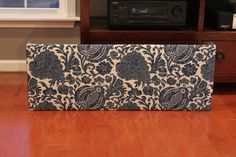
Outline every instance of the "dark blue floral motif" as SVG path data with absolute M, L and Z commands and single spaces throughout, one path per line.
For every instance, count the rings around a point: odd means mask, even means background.
M 81 73 L 81 68 L 78 66 L 73 66 L 72 68 L 74 76 L 75 75 L 80 75 Z
M 78 66 L 73 66 L 72 69 L 74 71 L 80 72 L 79 75 L 81 72 L 81 68 Z
M 113 51 L 111 52 L 110 53 L 110 57 L 113 59 L 119 59 L 119 54 L 117 52 Z
M 184 67 L 183 69 L 182 67 L 182 73 L 183 71 L 184 75 L 189 77 L 196 74 L 197 70 L 196 66 L 194 64 L 188 63 L 190 64 L 186 64 Z
M 78 66 L 80 63 L 78 59 L 77 58 L 73 58 L 72 62 L 71 63 L 72 66 Z
M 76 104 L 77 102 L 78 106 L 82 107 L 82 110 L 96 110 L 101 109 L 104 102 L 104 89 L 100 87 L 81 86 L 76 92 L 75 95 Z
M 116 79 L 118 78 L 114 77 L 113 80 L 110 85 L 109 90 L 108 88 L 106 97 L 108 98 L 113 95 L 124 95 L 125 89 L 123 85 L 123 81 L 120 79 Z
M 47 88 L 43 91 L 44 95 L 56 95 L 57 93 L 57 91 L 52 88 Z
M 204 55 L 202 53 L 198 53 L 196 56 L 197 60 L 200 61 L 204 61 Z
M 87 76 L 83 76 L 85 77 L 82 77 L 82 81 L 83 83 L 88 84 L 93 80 Z
M 65 57 L 65 71 L 70 71 L 71 69 L 75 71 L 81 71 L 80 67 L 80 63 L 78 59 L 76 58 L 75 57 L 75 53 L 74 52 L 70 55 Z
M 196 81 L 196 78 L 190 78 L 190 83 L 192 84 L 196 83 L 197 79 Z
M 145 86 L 143 89 L 143 93 L 146 95 L 148 95 L 152 96 L 154 92 L 154 88 L 150 86 Z
M 133 89 L 128 92 L 128 93 L 131 97 L 132 95 L 135 96 L 139 96 L 143 93 L 139 90 L 137 89 Z
M 112 67 L 109 62 L 103 62 L 99 63 L 99 64 L 96 69 L 97 70 L 99 74 L 103 75 L 107 74 L 111 72 Z
M 49 102 L 44 102 L 42 103 L 41 103 L 35 106 L 33 110 L 38 111 L 56 111 L 57 110 L 56 106 L 52 105 L 54 104 Z
M 119 107 L 118 110 L 122 110 L 133 111 L 139 111 L 140 109 L 140 107 L 135 103 L 129 102 Z
M 66 78 L 66 79 L 69 83 L 70 84 L 74 84 L 75 83 L 75 79 L 70 73 Z
M 60 85 L 58 88 L 58 92 L 61 94 L 63 94 L 67 95 L 69 91 L 69 87 L 65 85 Z
M 160 70 L 160 69 L 165 67 L 166 65 L 165 61 L 163 59 L 159 58 L 154 62 L 154 64 L 152 66 L 152 70 L 150 71 L 155 72 Z
M 88 61 L 93 62 L 99 62 L 105 59 L 106 58 L 109 51 L 111 47 L 111 45 L 88 45 L 84 44 L 86 45 L 82 45 L 78 47 L 79 51 L 83 54 Z
M 157 67 L 161 66 L 165 66 L 166 64 L 164 60 L 162 59 L 160 59 L 159 62 L 158 61 L 156 65 Z
M 161 91 L 160 98 L 160 103 L 163 108 L 163 110 L 179 110 L 184 109 L 186 104 L 187 104 L 188 97 L 188 90 L 185 88 L 168 87 Z
M 123 85 L 123 81 L 121 79 L 117 79 L 114 84 L 114 87 L 118 88 L 116 87 L 122 87 Z
M 30 94 L 32 95 L 39 94 L 40 90 L 41 91 L 39 86 L 38 85 L 38 81 L 36 79 L 32 78 L 31 77 L 31 80 L 29 76 L 28 85 L 28 89 Z
M 161 82 L 161 80 L 155 75 L 152 79 L 153 82 L 156 86 L 160 84 Z
M 167 83 L 170 85 L 175 85 L 177 81 L 177 80 L 171 77 L 170 76 L 167 80 Z
M 116 109 L 115 106 L 115 105 L 112 101 L 108 101 L 106 104 L 107 108 L 113 110 L 111 109 Z
M 128 54 L 122 58 L 121 62 L 116 65 L 116 70 L 118 74 L 118 76 L 126 80 L 132 80 L 145 81 L 149 80 L 150 76 L 149 75 L 147 62 L 146 62 L 144 57 L 141 54 L 136 52 L 133 52 Z
M 104 82 L 104 78 L 103 78 L 99 76 L 95 78 L 94 77 L 94 81 L 98 83 L 103 83 Z
M 201 81 L 198 85 L 198 89 L 205 89 L 207 87 L 207 83 L 205 81 Z
M 105 77 L 106 82 L 110 83 L 112 81 L 112 77 L 108 76 Z
M 194 111 L 194 109 L 195 111 L 198 106 L 197 104 L 190 104 L 190 110 Z
M 167 69 L 165 67 L 161 67 L 160 69 L 159 67 L 159 76 L 164 77 L 168 76 L 167 75 Z
M 178 81 L 180 82 L 178 83 L 183 84 L 188 84 L 189 83 L 189 79 L 184 78 Z
M 201 70 L 202 77 L 206 80 L 211 81 L 215 80 L 214 79 L 214 70 L 215 62 L 215 58 L 211 57 L 213 58 L 208 59 L 206 62 L 206 64 L 202 65 Z
M 197 46 L 191 45 L 166 45 L 164 46 L 165 52 L 171 59 L 171 60 L 175 62 L 175 63 L 184 64 L 190 61 L 193 57 L 195 52 L 198 48 Z
M 28 83 L 29 87 L 36 87 L 38 82 L 36 79 L 32 78 L 28 80 Z M 30 77 L 29 76 L 29 78 L 30 78 Z
M 41 53 L 33 59 L 35 60 L 29 64 L 29 68 L 32 75 L 37 78 L 44 79 L 51 79 L 54 81 L 59 81 L 64 79 L 64 76 L 61 63 L 57 56 L 54 53 L 47 50 L 47 51 Z

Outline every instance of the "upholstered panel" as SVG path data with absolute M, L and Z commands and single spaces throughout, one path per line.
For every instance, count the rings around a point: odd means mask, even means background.
M 63 45 L 27 44 L 28 83 L 29 107 L 30 110 L 155 110 L 210 110 L 213 88 L 213 84 L 215 60 L 215 52 L 216 48 L 214 44 L 204 45 L 101 45 Z

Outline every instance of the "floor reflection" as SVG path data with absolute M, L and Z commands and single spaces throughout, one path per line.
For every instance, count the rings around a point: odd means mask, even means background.
M 106 154 L 112 155 L 112 152 L 116 150 L 123 151 L 130 149 L 134 149 L 135 143 L 142 141 L 149 143 L 155 142 L 166 143 L 166 139 L 173 138 L 178 134 L 189 134 L 189 131 L 193 133 L 192 129 L 198 129 L 198 133 L 207 131 L 210 127 L 213 115 L 209 112 L 127 112 L 123 111 L 113 112 L 112 111 L 108 112 L 99 111 L 97 112 L 28 112 L 30 132 L 30 136 L 32 147 L 32 151 L 31 153 L 35 155 L 44 152 L 40 155 L 51 154 L 57 155 L 62 154 L 70 155 L 76 153 L 82 154 L 85 153 L 89 156 L 95 156 L 98 150 Z M 125 148 L 119 146 L 118 144 L 123 142 L 127 143 Z M 107 152 L 106 146 L 111 147 L 111 150 Z M 184 141 L 187 143 L 189 139 L 181 139 Z M 169 130 L 173 128 L 173 132 Z M 94 144 L 97 148 L 93 148 Z M 196 125 L 193 123 L 200 123 Z
M 213 112 L 142 112 L 108 111 L 86 112 L 81 111 L 71 112 L 50 112 L 28 111 L 22 108 L 11 110 L 6 110 L 4 106 L 0 112 L 0 156 L 8 157 L 43 157 L 54 156 L 61 157 L 80 156 L 84 154 L 87 156 L 96 156 L 100 154 L 107 156 L 136 156 L 139 154 L 150 154 L 158 152 L 164 155 L 170 156 L 173 154 L 168 154 L 167 147 L 173 147 L 173 152 L 180 153 L 187 144 L 193 151 L 197 151 L 201 147 L 209 147 L 210 145 L 208 134 L 216 134 L 215 130 L 224 134 L 224 129 L 218 127 L 225 125 L 225 120 L 220 114 L 225 114 L 227 119 L 235 117 L 234 113 L 228 114 L 225 106 L 220 106 L 216 105 Z M 190 139 L 192 141 L 205 141 L 201 143 L 189 143 Z M 192 155 L 187 151 L 186 156 Z M 216 97 L 213 101 L 219 101 Z

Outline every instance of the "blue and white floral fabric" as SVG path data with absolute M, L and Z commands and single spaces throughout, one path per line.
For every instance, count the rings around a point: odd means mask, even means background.
M 27 44 L 28 83 L 29 107 L 30 110 L 129 110 L 205 110 L 210 110 L 212 97 L 216 48 L 214 44 L 204 45 L 121 45 L 65 45 Z

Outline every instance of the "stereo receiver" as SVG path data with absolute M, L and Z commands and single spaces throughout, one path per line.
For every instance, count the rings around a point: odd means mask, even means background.
M 143 0 L 108 0 L 108 8 L 109 26 L 112 28 L 165 28 L 169 27 L 176 28 L 186 26 L 187 0 L 153 0 L 149 1 Z

